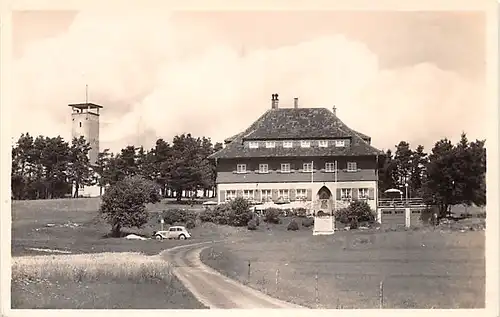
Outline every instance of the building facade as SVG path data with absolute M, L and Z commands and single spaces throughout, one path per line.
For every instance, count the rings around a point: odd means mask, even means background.
M 69 104 L 68 106 L 72 108 L 72 132 L 71 130 L 72 139 L 75 138 L 84 137 L 86 141 L 90 143 L 89 160 L 91 165 L 95 165 L 97 161 L 99 152 L 99 136 L 100 124 L 99 120 L 100 116 L 99 111 L 103 107 L 99 105 L 91 103 L 82 103 L 78 104 Z M 83 186 L 82 184 L 78 190 L 78 196 L 87 197 L 96 197 L 101 195 L 101 188 L 98 186 Z M 72 194 L 75 195 L 76 186 L 73 186 Z
M 216 162 L 218 203 L 228 201 L 236 197 L 243 197 L 256 202 L 298 202 L 309 203 L 315 211 L 322 210 L 326 212 L 347 205 L 354 200 L 366 200 L 373 210 L 377 209 L 378 186 L 378 161 L 383 152 L 371 146 L 371 138 L 346 126 L 337 116 L 335 108 L 331 110 L 324 108 L 300 108 L 296 98 L 293 108 L 279 108 L 278 94 L 273 94 L 270 109 L 244 131 L 226 140 L 224 148 L 211 156 Z

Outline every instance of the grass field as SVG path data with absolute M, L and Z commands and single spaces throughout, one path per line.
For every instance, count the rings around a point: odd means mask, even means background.
M 199 308 L 203 307 L 168 270 L 165 262 L 160 262 L 152 256 L 170 247 L 182 244 L 221 238 L 234 232 L 231 228 L 203 225 L 191 230 L 194 239 L 184 241 L 128 240 L 121 238 L 104 238 L 110 230 L 109 225 L 96 220 L 99 199 L 88 198 L 82 199 L 42 200 L 34 201 L 14 201 L 12 205 L 12 239 L 11 250 L 13 259 L 11 292 L 12 291 L 12 308 L 151 308 Z M 170 208 L 192 208 L 188 205 L 177 205 L 165 202 L 147 206 L 152 218 L 143 229 L 125 229 L 125 231 L 146 236 L 150 236 L 154 230 L 159 230 L 160 226 L 157 222 L 157 212 Z M 70 253 L 63 255 L 55 253 L 48 255 L 42 250 L 53 250 Z
M 204 308 L 173 276 L 167 263 L 158 256 L 147 256 L 137 253 L 103 253 L 99 254 L 64 255 L 56 256 L 25 256 L 13 258 L 12 269 L 12 308 L 71 308 L 75 309 L 86 308 L 102 309 L 113 308 L 178 308 Z
M 241 243 L 218 245 L 202 251 L 202 261 L 224 274 L 281 299 L 314 308 L 379 308 L 380 282 L 383 281 L 383 308 L 485 308 L 485 276 L 484 231 L 418 230 L 387 232 L 382 230 L 352 231 L 340 231 L 331 236 L 312 236 L 311 229 L 300 228 L 298 232 L 286 231 L 287 220 L 281 225 L 271 225 L 267 231 L 265 224 L 248 239 Z
M 12 205 L 12 253 L 13 257 L 12 302 L 13 308 L 202 308 L 201 304 L 188 292 L 180 282 L 169 274 L 169 268 L 155 261 L 153 256 L 170 247 L 186 243 L 220 239 L 226 237 L 249 238 L 239 243 L 218 245 L 202 252 L 202 260 L 223 273 L 278 298 L 311 307 L 340 308 L 376 308 L 379 304 L 379 282 L 384 279 L 384 308 L 484 308 L 485 268 L 483 231 L 422 230 L 418 231 L 338 231 L 334 236 L 312 237 L 311 230 L 301 227 L 298 232 L 286 232 L 287 219 L 282 225 L 266 225 L 262 223 L 256 232 L 204 223 L 191 230 L 194 238 L 190 241 L 141 241 L 118 238 L 104 238 L 110 229 L 109 225 L 96 220 L 99 199 L 73 199 L 28 201 L 15 201 Z M 161 227 L 156 221 L 158 212 L 170 208 L 202 209 L 202 206 L 176 205 L 170 201 L 147 206 L 152 218 L 143 229 L 124 229 L 128 232 L 148 236 Z M 33 249 L 53 249 L 71 254 L 65 255 L 44 253 Z M 249 280 L 248 267 L 249 261 L 251 265 Z M 128 266 L 113 265 L 118 262 Z M 137 266 L 138 262 L 150 264 Z

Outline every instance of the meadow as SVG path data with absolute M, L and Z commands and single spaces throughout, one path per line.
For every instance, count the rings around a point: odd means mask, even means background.
M 107 238 L 111 227 L 96 218 L 99 205 L 98 198 L 28 201 L 13 201 L 12 206 L 12 271 L 11 298 L 12 308 L 59 308 L 64 309 L 89 308 L 98 309 L 115 308 L 152 309 L 157 308 L 190 309 L 203 307 L 185 287 L 171 274 L 168 264 L 157 256 L 161 251 L 177 245 L 218 238 L 231 230 L 218 230 L 215 226 L 203 225 L 193 229 L 193 240 L 186 241 L 127 240 L 123 238 Z M 156 230 L 161 229 L 158 221 L 158 213 L 168 208 L 193 208 L 188 205 L 175 205 L 168 201 L 146 206 L 151 215 L 148 224 L 143 228 L 124 229 L 125 233 L 132 233 L 148 237 Z
M 99 198 L 28 201 L 13 201 L 12 206 L 12 308 L 204 308 L 171 273 L 168 263 L 161 261 L 157 255 L 164 250 L 181 244 L 222 239 L 232 237 L 245 239 L 231 239 L 202 251 L 202 261 L 224 274 L 280 299 L 315 308 L 378 308 L 380 303 L 380 282 L 383 281 L 383 308 L 484 308 L 485 275 L 484 231 L 458 230 L 465 222 L 456 223 L 454 231 L 444 226 L 433 230 L 424 227 L 407 230 L 364 230 L 338 231 L 332 236 L 312 236 L 311 228 L 301 227 L 297 233 L 285 230 L 290 218 L 277 225 L 261 223 L 257 231 L 199 223 L 192 231 L 193 239 L 184 241 L 128 240 L 121 238 L 107 238 L 111 227 L 96 218 L 99 205 Z M 158 213 L 169 208 L 189 208 L 201 211 L 201 205 L 176 205 L 171 201 L 146 206 L 151 216 L 148 224 L 141 229 L 133 228 L 123 231 L 148 237 L 159 228 Z M 485 221 L 474 217 L 463 221 Z
M 289 219 L 284 219 L 283 224 L 277 225 L 261 224 L 259 229 L 252 233 L 252 238 L 239 243 L 228 243 L 211 247 L 202 251 L 202 261 L 223 274 L 280 299 L 313 308 L 396 308 L 485 308 L 485 255 L 484 250 L 485 238 L 484 231 L 456 230 L 446 226 L 436 229 L 417 227 L 407 230 L 365 230 L 337 231 L 333 236 L 312 236 L 311 229 L 301 227 L 299 231 L 293 232 L 285 230 Z M 382 297 L 380 290 L 382 281 Z

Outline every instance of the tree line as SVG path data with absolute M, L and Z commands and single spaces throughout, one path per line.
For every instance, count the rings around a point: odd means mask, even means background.
M 162 198 L 175 196 L 180 201 L 183 193 L 203 190 L 205 197 L 215 193 L 216 174 L 214 161 L 207 159 L 209 155 L 221 149 L 222 143 L 212 144 L 211 138 L 201 137 L 194 137 L 190 134 L 176 135 L 171 143 L 159 138 L 151 149 L 147 150 L 142 147 L 127 146 L 115 154 L 107 149 L 99 153 L 96 165 L 91 165 L 88 158 L 90 146 L 83 137 L 73 139 L 70 144 L 59 136 L 51 137 L 39 136 L 35 138 L 27 133 L 22 135 L 12 149 L 12 167 L 11 186 L 13 199 L 47 199 L 64 197 L 71 194 L 72 184 L 79 186 L 97 185 L 102 188 L 115 184 L 128 176 L 140 176 L 158 184 Z M 419 197 L 424 199 L 426 203 L 438 206 L 443 213 L 450 206 L 456 204 L 475 204 L 481 206 L 486 204 L 486 157 L 485 140 L 469 141 L 464 132 L 458 143 L 454 144 L 446 138 L 436 142 L 430 153 L 426 153 L 423 146 L 419 145 L 413 150 L 408 142 L 402 141 L 395 147 L 394 154 L 390 149 L 386 151 L 379 168 L 379 194 L 392 187 L 405 192 L 407 183 L 409 197 Z
M 159 138 L 154 147 L 148 150 L 142 147 L 127 146 L 118 153 L 112 153 L 107 149 L 99 153 L 96 164 L 90 164 L 88 156 L 90 145 L 83 137 L 75 138 L 69 144 L 61 136 L 53 137 L 39 136 L 35 138 L 28 133 L 22 134 L 12 149 L 12 162 L 11 185 L 12 198 L 17 200 L 28 199 L 52 199 L 78 195 L 78 191 L 72 192 L 73 187 L 97 185 L 102 189 L 115 184 L 128 176 L 139 176 L 155 182 L 158 186 L 162 197 L 174 196 L 181 201 L 182 193 L 203 190 L 204 196 L 208 196 L 209 192 L 215 193 L 215 161 L 207 159 L 209 155 L 222 148 L 222 143 L 212 144 L 210 138 L 202 137 L 194 137 L 190 134 L 175 135 L 171 143 Z
M 451 206 L 458 204 L 484 206 L 486 202 L 486 155 L 485 140 L 469 141 L 466 134 L 462 133 L 459 143 L 453 144 L 447 137 L 436 142 L 430 153 L 426 153 L 423 146 L 419 145 L 413 150 L 408 142 L 402 140 L 396 147 L 394 155 L 390 149 L 386 151 L 384 159 L 379 168 L 379 192 L 383 193 L 386 189 L 398 189 L 405 193 L 408 189 L 408 196 L 422 198 L 426 204 L 436 206 L 441 217 L 445 216 Z

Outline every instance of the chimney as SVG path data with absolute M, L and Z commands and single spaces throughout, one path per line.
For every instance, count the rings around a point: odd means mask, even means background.
M 336 114 L 336 106 L 333 106 L 332 111 L 335 116 Z
M 278 109 L 278 104 L 279 100 L 278 98 L 278 94 L 276 93 L 277 94 L 272 94 L 272 109 Z
M 297 109 L 298 107 L 298 98 L 294 98 L 294 108 Z

